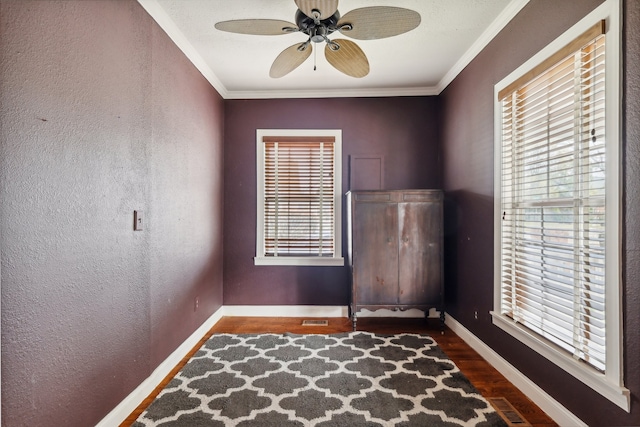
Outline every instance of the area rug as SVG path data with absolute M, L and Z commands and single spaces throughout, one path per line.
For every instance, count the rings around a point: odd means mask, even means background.
M 382 335 L 363 332 L 329 335 L 260 334 L 246 335 L 215 334 L 207 341 L 134 423 L 133 427 L 205 427 L 237 426 L 242 427 L 273 427 L 316 426 L 320 427 L 395 426 L 506 426 L 506 424 L 455 365 L 428 335 L 410 334 Z

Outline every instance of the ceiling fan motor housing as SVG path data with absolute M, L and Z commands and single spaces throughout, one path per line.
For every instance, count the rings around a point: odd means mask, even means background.
M 340 14 L 337 10 L 333 15 L 326 19 L 317 21 L 306 15 L 302 11 L 297 10 L 295 18 L 296 24 L 301 31 L 309 36 L 313 42 L 318 43 L 326 41 L 326 37 L 337 30 L 337 24 L 340 18 Z

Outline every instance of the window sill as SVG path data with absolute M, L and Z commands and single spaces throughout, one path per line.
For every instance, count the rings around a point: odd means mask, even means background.
M 323 257 L 254 257 L 254 265 L 259 266 L 344 266 L 344 258 L 340 257 L 333 258 Z
M 624 410 L 630 412 L 630 397 L 629 390 L 618 384 L 614 383 L 603 374 L 589 367 L 585 364 L 575 359 L 562 350 L 558 350 L 554 345 L 549 343 L 536 335 L 528 332 L 528 329 L 520 325 L 509 318 L 495 312 L 491 312 L 493 324 L 512 336 L 594 390 Z

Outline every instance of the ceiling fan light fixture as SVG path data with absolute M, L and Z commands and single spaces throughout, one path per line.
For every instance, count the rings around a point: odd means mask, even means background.
M 310 37 L 311 41 L 318 43 L 323 42 L 327 40 L 326 36 L 328 32 L 327 28 L 324 26 L 321 25 L 314 27 L 311 32 Z

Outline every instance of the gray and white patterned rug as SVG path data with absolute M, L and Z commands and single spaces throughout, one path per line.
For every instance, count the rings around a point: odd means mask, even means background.
M 352 332 L 332 335 L 312 335 L 274 334 L 246 335 L 215 334 L 210 338 L 140 416 L 132 427 L 154 426 L 171 427 L 272 426 L 276 427 L 311 426 L 331 427 L 382 426 L 507 426 L 501 418 L 429 336 L 413 334 L 381 335 L 364 332 Z

